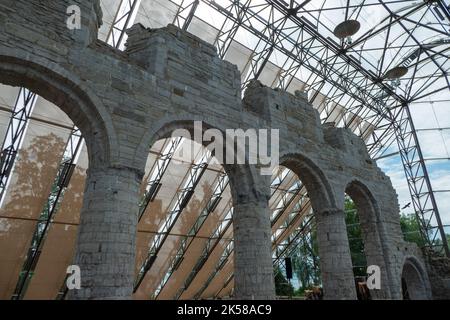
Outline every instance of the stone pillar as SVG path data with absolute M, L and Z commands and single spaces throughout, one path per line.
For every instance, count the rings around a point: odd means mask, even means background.
M 345 215 L 343 210 L 333 208 L 324 210 L 316 215 L 318 243 L 320 260 L 320 265 L 325 299 L 356 299 L 356 292 L 349 245 L 346 228 Z
M 233 199 L 234 208 L 233 219 L 234 247 L 234 278 L 235 298 L 248 300 L 257 299 L 275 299 L 275 291 L 272 256 L 270 213 L 268 203 L 270 196 L 270 176 L 262 176 L 255 172 L 251 178 L 252 168 L 248 167 L 244 172 L 233 172 L 229 171 L 230 182 L 234 190 Z
M 256 299 L 275 299 L 275 291 L 273 269 L 273 265 L 271 253 L 271 238 L 270 215 L 267 200 L 266 201 L 243 203 L 237 203 L 234 207 L 233 223 L 234 241 L 234 269 L 235 298 L 251 300 Z
M 131 299 L 134 277 L 135 251 L 135 245 L 137 229 L 137 223 L 139 188 L 141 176 L 137 171 L 127 168 L 108 168 L 90 168 L 87 177 L 77 243 L 75 260 L 74 264 L 79 266 L 81 270 L 81 290 L 72 290 L 69 294 L 69 298 L 76 299 Z

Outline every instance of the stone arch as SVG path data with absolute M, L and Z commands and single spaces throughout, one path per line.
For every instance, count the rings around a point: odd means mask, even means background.
M 336 207 L 336 203 L 334 193 L 330 183 L 322 170 L 314 162 L 304 155 L 300 153 L 284 154 L 280 160 L 280 164 L 293 171 L 299 178 L 305 186 L 308 191 L 308 194 L 312 204 L 313 209 L 318 213 L 330 208 Z
M 361 179 L 353 178 L 345 185 L 345 191 L 352 199 L 360 210 L 360 214 L 365 221 L 376 223 L 380 222 L 380 208 L 374 194 L 365 183 L 360 180 Z
M 274 299 L 274 288 L 273 269 L 271 253 L 271 232 L 268 202 L 270 195 L 270 176 L 260 176 L 257 166 L 248 164 L 229 164 L 223 163 L 222 165 L 229 178 L 229 184 L 234 209 L 233 218 L 234 250 L 234 294 L 237 299 Z M 192 134 L 194 121 L 202 121 L 202 129 L 216 129 L 223 133 L 226 129 L 219 125 L 215 126 L 200 118 L 185 117 L 181 115 L 164 118 L 158 121 L 144 138 L 146 145 L 145 150 L 159 139 L 170 137 L 174 129 L 186 129 Z
M 298 153 L 284 155 L 281 159 L 280 163 L 293 171 L 301 179 L 307 190 L 315 214 L 315 218 L 317 226 L 317 235 L 320 263 L 320 268 L 325 299 L 356 299 L 356 294 L 353 282 L 353 277 L 349 246 L 347 237 L 343 210 L 339 209 L 336 200 L 333 189 L 330 182 L 324 172 L 319 166 L 306 156 Z
M 373 265 L 379 266 L 381 271 L 381 290 L 371 290 L 371 294 L 372 298 L 389 298 L 391 293 L 387 284 L 390 277 L 389 270 L 387 269 L 386 252 L 384 246 L 386 241 L 383 230 L 380 230 L 380 210 L 377 201 L 367 185 L 358 179 L 352 178 L 345 187 L 345 191 L 355 203 L 361 227 L 364 247 L 364 252 L 366 260 L 368 266 Z
M 184 129 L 190 132 L 193 138 L 194 124 L 195 121 L 201 121 L 203 132 L 209 129 L 218 129 L 225 137 L 225 129 L 217 120 L 215 124 L 204 120 L 201 116 L 195 117 L 189 115 L 181 114 L 181 115 L 165 117 L 156 122 L 146 133 L 140 142 L 138 150 L 147 150 L 158 140 L 170 137 L 173 131 L 177 129 Z M 269 193 L 270 185 L 270 178 L 260 176 L 256 167 L 251 165 L 246 164 L 240 165 L 223 163 L 222 165 L 230 180 L 230 187 L 233 204 L 237 201 L 251 201 L 259 198 L 263 195 L 255 193 L 251 186 L 257 185 L 266 186 Z M 136 159 L 147 158 L 142 155 L 136 154 Z M 204 147 L 209 143 L 202 141 Z M 225 155 L 225 151 L 222 153 Z
M 105 164 L 117 164 L 119 155 L 115 133 L 110 115 L 100 99 L 88 89 L 76 75 L 53 62 L 41 61 L 37 58 L 30 58 L 24 59 L 7 55 L 0 55 L 0 83 L 8 85 L 25 87 L 35 93 L 54 104 L 64 111 L 77 127 L 81 130 L 87 146 L 90 166 L 98 163 Z
M 401 277 L 403 295 L 404 299 L 419 300 L 426 300 L 431 299 L 431 290 L 426 271 L 423 266 L 416 257 L 412 256 L 405 256 L 404 262 L 402 266 Z

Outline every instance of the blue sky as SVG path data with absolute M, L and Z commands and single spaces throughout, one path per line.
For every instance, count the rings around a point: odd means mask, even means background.
M 432 185 L 438 205 L 443 223 L 450 225 L 450 192 L 446 191 L 450 189 L 450 157 L 449 153 L 450 147 L 450 129 L 450 110 L 448 107 L 450 103 L 450 92 L 442 92 L 436 97 L 431 97 L 435 100 L 447 100 L 442 102 L 412 104 L 410 109 L 416 128 L 419 129 L 418 135 L 421 147 L 427 166 Z M 399 196 L 400 207 L 402 207 L 411 201 L 401 161 L 397 155 L 389 158 L 381 159 L 377 161 L 378 165 L 389 175 L 396 190 Z M 424 128 L 442 128 L 442 130 L 419 131 Z M 403 212 L 406 213 L 413 213 L 412 206 Z M 439 157 L 442 160 L 431 160 Z

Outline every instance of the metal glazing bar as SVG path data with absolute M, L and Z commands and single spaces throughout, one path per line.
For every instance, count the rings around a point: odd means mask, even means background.
M 208 151 L 205 152 L 201 151 L 202 154 L 200 158 L 192 164 L 180 190 L 178 190 L 172 202 L 171 208 L 169 212 L 158 228 L 158 232 L 153 239 L 150 245 L 150 249 L 144 262 L 140 268 L 134 287 L 134 292 L 136 292 L 145 277 L 145 276 L 152 266 L 168 235 L 175 224 L 179 216 L 187 205 L 193 194 L 195 189 L 207 167 L 212 157 L 211 153 Z
M 29 122 L 30 116 L 33 110 L 37 100 L 37 95 L 25 88 L 20 88 L 20 90 L 14 106 L 3 143 L 0 156 L 0 206 L 2 205 L 5 195 L 14 167 L 16 158 L 26 132 Z
M 16 300 L 22 299 L 26 291 L 27 286 L 33 275 L 34 270 L 36 266 L 47 234 L 54 215 L 57 211 L 69 182 L 75 168 L 75 164 L 80 154 L 82 148 L 83 142 L 79 129 L 75 127 L 71 133 L 63 155 L 57 176 L 52 186 L 51 191 L 43 210 L 40 215 L 25 262 L 21 271 L 19 277 L 16 287 L 11 299 Z
M 212 195 L 208 202 L 201 212 L 186 236 L 181 239 L 181 244 L 171 262 L 168 270 L 163 277 L 153 295 L 153 299 L 157 299 L 159 295 L 173 274 L 178 268 L 182 262 L 184 256 L 206 220 L 209 216 L 217 207 L 222 198 L 223 193 L 228 185 L 229 180 L 226 174 L 223 171 L 219 176 Z

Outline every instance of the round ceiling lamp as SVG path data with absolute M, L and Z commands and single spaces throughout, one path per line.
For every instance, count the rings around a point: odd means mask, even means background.
M 387 71 L 384 78 L 389 79 L 398 79 L 402 77 L 407 74 L 408 70 L 408 68 L 403 66 L 397 66 Z
M 347 20 L 337 25 L 333 32 L 336 37 L 340 39 L 345 39 L 343 38 L 349 37 L 357 33 L 361 27 L 360 23 L 356 20 Z

